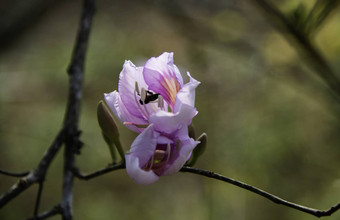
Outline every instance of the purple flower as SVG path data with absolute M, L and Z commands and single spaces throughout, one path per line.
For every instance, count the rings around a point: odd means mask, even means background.
M 183 85 L 183 79 L 178 69 L 173 63 L 173 53 L 166 52 L 158 57 L 153 57 L 148 60 L 143 67 L 137 67 L 130 61 L 125 61 L 124 65 L 119 78 L 118 92 L 114 91 L 105 95 L 105 100 L 111 110 L 120 121 L 131 130 L 141 133 L 134 141 L 129 152 L 126 156 L 126 166 L 129 176 L 138 183 L 143 184 L 149 184 L 157 180 L 159 176 L 172 174 L 178 171 L 189 158 L 193 149 L 198 143 L 188 136 L 187 126 L 191 124 L 192 118 L 198 113 L 194 106 L 195 100 L 195 89 L 200 83 L 188 74 L 190 81 Z
M 154 130 L 154 125 L 151 124 L 135 139 L 131 146 L 129 153 L 125 155 L 126 161 L 126 167 L 128 175 L 139 184 L 150 184 L 158 180 L 160 176 L 173 174 L 179 171 L 181 168 L 189 158 L 192 151 L 199 142 L 195 141 L 191 138 L 188 138 L 187 127 L 183 127 L 176 132 L 170 135 L 165 135 Z

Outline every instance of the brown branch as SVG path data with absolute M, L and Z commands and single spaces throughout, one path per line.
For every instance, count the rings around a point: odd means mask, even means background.
M 75 154 L 80 152 L 82 144 L 79 139 L 80 132 L 78 128 L 80 113 L 82 94 L 82 84 L 84 72 L 85 59 L 89 37 L 91 28 L 92 20 L 95 10 L 95 5 L 94 0 L 83 0 L 83 9 L 75 45 L 72 56 L 70 65 L 68 69 L 69 79 L 69 94 L 66 113 L 65 116 L 64 125 L 67 132 L 67 136 L 65 141 L 64 164 L 63 187 L 61 206 L 63 220 L 72 220 L 72 202 L 73 180 L 74 178 L 73 173 L 73 169 L 75 162 Z
M 46 219 L 55 215 L 60 214 L 61 214 L 61 206 L 59 205 L 57 205 L 50 210 L 42 213 L 34 217 L 30 218 L 26 219 L 28 220 L 39 220 Z
M 270 200 L 275 203 L 283 205 L 315 216 L 318 217 L 330 216 L 331 215 L 335 212 L 340 209 L 340 203 L 336 205 L 325 211 L 321 210 L 314 209 L 300 205 L 287 201 L 260 189 L 242 182 L 232 179 L 210 171 L 194 168 L 185 166 L 179 171 L 184 172 L 189 172 L 191 173 L 200 175 L 226 182 L 244 189 L 257 194 Z

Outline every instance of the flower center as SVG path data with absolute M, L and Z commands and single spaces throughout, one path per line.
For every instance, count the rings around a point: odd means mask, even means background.
M 154 153 L 147 163 L 143 168 L 144 170 L 149 171 L 147 170 L 152 170 L 160 168 L 169 162 L 171 155 L 171 145 L 170 143 L 166 145 L 166 149 L 156 149 Z
M 139 89 L 139 87 L 138 82 L 135 82 L 134 98 L 137 105 L 145 120 L 147 121 L 151 114 L 149 113 L 152 113 L 156 111 L 160 108 L 162 110 L 164 110 L 164 102 L 163 98 L 160 94 L 147 90 L 144 88 Z M 154 103 L 158 103 L 155 106 Z
M 178 91 L 181 89 L 179 84 L 176 78 L 170 78 L 164 77 L 163 81 L 161 83 L 162 86 L 164 87 L 168 94 L 170 103 L 169 103 L 171 107 L 173 107 L 175 102 Z
M 147 170 L 145 171 L 154 170 L 158 175 L 158 172 L 162 172 L 162 168 L 166 168 L 164 167 L 171 161 L 173 157 L 177 156 L 180 149 L 180 140 L 177 140 L 176 143 L 171 144 L 169 143 L 165 145 L 166 144 L 161 144 L 157 145 L 155 152 L 146 164 L 142 169 Z

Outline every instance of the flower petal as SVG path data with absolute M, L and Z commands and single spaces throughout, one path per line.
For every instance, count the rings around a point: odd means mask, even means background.
M 182 88 L 183 84 L 183 80 L 181 75 L 177 67 L 173 63 L 173 53 L 166 52 L 156 58 L 156 57 L 150 58 L 145 64 L 143 71 L 144 80 L 152 91 L 161 95 L 167 103 L 169 103 L 172 108 L 174 104 L 177 92 Z
M 159 134 L 153 130 L 153 125 L 151 124 L 139 135 L 137 137 L 132 144 L 129 153 L 125 155 L 126 163 L 126 167 L 128 175 L 138 183 L 141 184 L 150 184 L 158 180 L 160 178 L 151 170 L 147 171 L 142 169 L 148 162 L 153 155 L 155 151 Z
M 141 67 L 137 67 L 130 61 L 125 61 L 123 68 L 119 76 L 119 81 L 118 88 L 121 98 L 122 101 L 126 107 L 127 110 L 133 115 L 139 118 L 144 119 L 139 107 L 138 108 L 139 103 L 137 102 L 140 100 L 136 100 L 135 93 L 135 84 L 137 81 L 139 88 L 143 88 L 147 89 L 147 86 L 143 78 L 143 68 Z
M 151 124 L 140 134 L 139 134 L 133 142 L 129 151 L 129 155 L 131 155 L 139 158 L 140 166 L 140 167 L 144 167 L 148 162 L 149 160 L 153 155 L 155 151 L 157 143 L 157 139 L 159 135 L 159 133 L 154 131 L 153 129 L 153 125 Z
M 148 171 L 142 170 L 139 166 L 140 162 L 138 157 L 131 155 L 126 155 L 125 157 L 127 166 L 126 167 L 127 172 L 130 178 L 134 180 L 136 183 L 145 185 L 150 184 L 156 182 L 159 178 L 152 170 Z
M 154 124 L 154 128 L 156 131 L 163 132 L 169 134 L 181 128 L 181 127 L 190 125 L 193 117 L 197 114 L 197 110 L 193 107 L 186 104 L 182 104 L 184 105 L 181 105 L 180 110 L 176 113 L 175 114 L 170 112 L 162 111 L 161 110 L 150 116 L 149 121 L 149 122 Z
M 179 171 L 183 166 L 189 158 L 193 150 L 199 142 L 198 141 L 194 141 L 194 139 L 190 138 L 181 141 L 180 151 L 179 151 L 177 156 L 174 157 L 176 158 L 163 174 L 164 175 L 170 175 L 175 173 Z
M 128 122 L 132 122 L 136 124 L 141 124 L 145 123 L 145 120 L 141 119 L 130 114 L 127 110 L 125 106 L 122 102 L 119 93 L 116 91 L 112 91 L 114 92 L 104 94 L 104 99 L 106 103 L 114 115 L 118 118 L 121 123 Z M 133 125 L 129 125 L 125 124 L 125 126 L 134 131 L 139 132 L 140 132 L 140 129 Z
M 186 104 L 194 107 L 195 103 L 195 91 L 196 87 L 200 84 L 200 82 L 191 77 L 190 73 L 188 71 L 187 73 L 190 79 L 190 81 L 184 85 L 182 89 L 177 93 L 176 99 L 174 107 L 174 111 L 175 113 L 180 110 L 181 105 Z

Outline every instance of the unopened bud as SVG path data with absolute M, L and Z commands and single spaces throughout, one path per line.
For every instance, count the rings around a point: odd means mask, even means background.
M 191 159 L 188 163 L 188 166 L 194 166 L 198 159 L 205 151 L 207 143 L 207 135 L 206 133 L 202 133 L 197 140 L 198 141 L 200 141 L 194 149 L 192 155 Z
M 102 134 L 106 143 L 108 144 L 111 155 L 113 162 L 117 161 L 116 160 L 116 154 L 114 149 L 114 145 L 115 146 L 123 161 L 124 161 L 125 157 L 124 156 L 124 152 L 121 145 L 119 138 L 119 131 L 114 119 L 110 111 L 106 106 L 103 101 L 100 101 L 97 108 L 97 114 L 98 122 L 102 130 Z
M 107 138 L 111 139 L 119 137 L 119 131 L 114 119 L 110 111 L 106 106 L 103 101 L 100 101 L 97 108 L 97 114 L 98 122 L 104 134 Z

